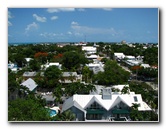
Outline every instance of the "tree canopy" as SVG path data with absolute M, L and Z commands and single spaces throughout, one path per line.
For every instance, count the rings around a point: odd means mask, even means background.
M 130 73 L 121 68 L 115 61 L 112 61 L 108 60 L 105 64 L 104 68 L 104 72 L 99 72 L 96 76 L 95 74 L 94 81 L 96 81 L 99 83 L 97 84 L 106 85 L 110 85 L 123 84 L 127 82 L 130 75 Z
M 62 65 L 66 68 L 70 70 L 73 68 L 76 69 L 80 67 L 80 64 L 84 64 L 88 62 L 88 61 L 85 57 L 85 56 L 75 51 L 68 51 L 70 52 L 65 52 L 63 56 L 62 63 Z
M 62 74 L 61 70 L 56 66 L 52 66 L 48 67 L 44 73 L 45 79 L 47 84 L 46 85 L 50 86 L 48 87 L 52 87 L 55 86 L 58 82 L 59 84 L 59 80 Z
M 15 100 L 9 102 L 8 105 L 8 120 L 11 121 L 50 121 L 51 119 L 51 118 L 48 111 L 45 109 L 41 102 L 41 100 L 34 97 L 33 98 L 29 97 L 25 99 L 21 99 L 19 98 Z

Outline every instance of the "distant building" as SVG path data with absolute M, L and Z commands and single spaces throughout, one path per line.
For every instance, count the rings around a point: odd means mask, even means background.
M 79 75 L 75 72 L 63 72 L 62 74 L 62 78 L 59 80 L 61 84 L 62 83 L 68 83 L 77 82 L 81 82 L 82 80 L 82 75 Z
M 150 68 L 150 65 L 148 64 L 141 64 L 140 66 L 144 68 Z
M 41 69 L 47 70 L 46 69 L 51 66 L 57 66 L 61 71 L 62 64 L 61 64 L 58 62 L 54 62 L 50 63 L 48 61 L 45 65 L 41 65 Z
M 92 54 L 94 55 L 86 56 L 86 58 L 90 60 L 96 59 L 100 56 L 96 55 Z
M 136 60 L 135 56 L 127 55 L 125 57 L 126 60 Z
M 34 79 L 33 78 L 37 75 L 37 72 L 31 72 L 27 71 L 23 73 L 23 77 L 25 81 L 26 80 L 30 78 Z
M 82 46 L 82 51 L 84 51 L 89 54 L 93 54 L 97 52 L 97 48 L 93 46 Z
M 115 60 L 120 59 L 124 59 L 125 55 L 122 53 L 114 53 L 114 58 Z
M 122 39 L 121 44 L 126 44 L 126 42 L 127 41 L 123 40 Z
M 13 63 L 9 63 L 8 66 L 9 70 L 10 69 L 12 70 L 10 71 L 17 72 L 19 69 L 17 65 Z

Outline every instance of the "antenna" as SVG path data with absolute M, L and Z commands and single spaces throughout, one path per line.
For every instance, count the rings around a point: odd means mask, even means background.
M 84 39 L 85 37 L 84 41 L 86 44 L 86 34 L 85 36 Z

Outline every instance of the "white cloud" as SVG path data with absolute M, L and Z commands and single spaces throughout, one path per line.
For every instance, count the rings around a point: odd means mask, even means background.
M 51 20 L 55 20 L 58 19 L 58 16 L 53 16 L 52 15 Z
M 9 19 L 13 18 L 13 17 L 10 11 L 8 11 L 8 19 Z M 8 20 L 8 26 L 12 26 L 12 23 Z
M 78 26 L 79 24 L 77 22 L 73 21 L 71 23 L 72 26 Z
M 8 26 L 12 26 L 12 24 L 9 20 L 8 22 Z
M 115 30 L 115 29 L 111 27 L 112 28 L 96 28 L 92 27 L 84 26 L 79 25 L 77 22 L 73 21 L 72 23 L 71 21 L 71 26 L 73 34 L 78 35 L 89 34 L 90 35 L 101 34 L 101 35 L 105 34 L 113 36 L 115 36 L 121 33 Z
M 67 34 L 72 35 L 72 32 L 70 31 L 68 31 Z
M 46 20 L 46 17 L 41 17 L 36 14 L 33 14 L 33 16 L 37 21 L 42 22 L 46 22 L 47 18 Z
M 65 12 L 70 12 L 75 11 L 75 8 L 48 8 L 47 11 L 49 13 L 62 12 L 60 11 Z
M 26 35 L 29 31 L 33 31 L 38 29 L 38 23 L 37 25 L 34 21 L 33 23 L 27 25 L 26 29 L 25 27 L 25 31 Z
M 40 36 L 43 36 L 41 37 L 52 39 L 56 37 L 57 38 L 64 37 L 64 34 L 62 33 L 53 33 L 43 32 L 45 33 L 41 33 Z
M 8 11 L 8 16 L 9 20 L 11 18 L 13 18 L 13 17 L 10 11 Z

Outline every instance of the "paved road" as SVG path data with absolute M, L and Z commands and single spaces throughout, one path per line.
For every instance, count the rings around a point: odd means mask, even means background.
M 118 63 L 119 67 L 120 66 L 125 70 L 131 73 L 132 73 L 127 67 L 123 66 Z

